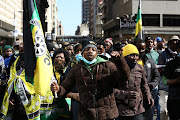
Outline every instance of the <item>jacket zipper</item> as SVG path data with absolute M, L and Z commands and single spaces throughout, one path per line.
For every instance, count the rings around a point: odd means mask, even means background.
M 96 107 L 97 106 L 96 97 L 95 99 L 95 94 L 90 93 L 90 94 L 92 97 L 93 98 L 94 106 L 96 113 L 96 119 L 98 120 L 98 115 L 99 117 L 98 112 L 98 111 Z M 94 79 L 93 74 L 91 74 L 91 73 L 87 67 L 83 66 L 84 67 L 86 68 L 91 75 L 92 80 Z M 89 90 L 89 92 L 90 92 L 90 91 Z

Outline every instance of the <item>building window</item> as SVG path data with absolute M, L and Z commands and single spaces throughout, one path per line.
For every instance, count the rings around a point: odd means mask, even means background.
M 160 14 L 142 14 L 142 25 L 145 26 L 160 26 Z
M 163 26 L 180 26 L 180 15 L 163 15 Z

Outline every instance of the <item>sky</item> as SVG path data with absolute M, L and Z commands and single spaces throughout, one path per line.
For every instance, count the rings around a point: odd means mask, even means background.
M 82 0 L 57 0 L 58 16 L 58 20 L 62 21 L 61 22 L 62 27 L 63 25 L 64 31 L 64 35 L 75 35 L 75 31 L 77 30 L 77 26 L 81 24 L 82 20 Z

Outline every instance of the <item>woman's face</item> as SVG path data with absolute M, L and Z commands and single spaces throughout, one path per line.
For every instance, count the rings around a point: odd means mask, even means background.
M 56 70 L 59 71 L 64 69 L 65 65 L 65 58 L 64 53 L 61 53 L 57 54 L 54 60 L 54 65 Z

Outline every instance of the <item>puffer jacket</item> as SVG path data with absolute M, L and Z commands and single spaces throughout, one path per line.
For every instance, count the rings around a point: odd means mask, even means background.
M 60 96 L 66 93 L 67 93 L 76 85 L 80 95 L 80 104 L 81 116 L 83 120 L 99 120 L 114 119 L 118 117 L 119 115 L 113 91 L 113 87 L 122 79 L 124 79 L 128 78 L 129 72 L 128 66 L 124 58 L 120 57 L 121 58 L 113 59 L 117 65 L 110 61 L 104 62 L 100 62 L 93 66 L 92 73 L 87 67 L 83 61 L 81 61 L 76 65 L 74 65 L 66 78 L 60 86 L 61 90 Z
M 147 81 L 145 74 L 144 68 L 140 65 L 138 64 L 137 63 L 133 69 L 131 69 L 131 71 L 130 76 L 128 80 L 123 82 L 117 85 L 119 89 L 115 89 L 115 96 L 117 104 L 119 111 L 120 116 L 134 116 L 138 114 L 143 113 L 145 110 L 143 106 L 143 95 L 146 98 L 150 98 L 151 96 L 151 94 L 148 86 Z M 138 98 L 134 99 L 128 99 L 127 95 L 128 93 L 128 91 L 133 91 L 138 92 L 140 96 Z

